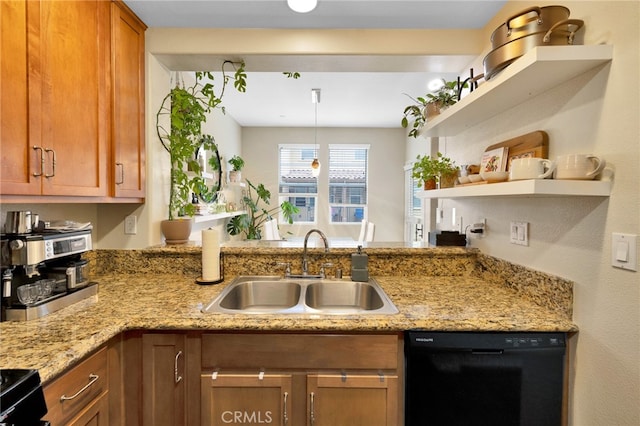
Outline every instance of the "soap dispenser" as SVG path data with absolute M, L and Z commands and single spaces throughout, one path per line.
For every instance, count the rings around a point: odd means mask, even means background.
M 362 246 L 359 245 L 357 249 L 357 253 L 353 253 L 351 256 L 351 280 L 361 282 L 369 282 L 368 263 L 368 255 L 362 252 Z

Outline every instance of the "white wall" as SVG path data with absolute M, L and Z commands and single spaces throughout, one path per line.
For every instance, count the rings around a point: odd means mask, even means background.
M 610 66 L 588 73 L 480 124 L 455 137 L 440 138 L 440 149 L 462 164 L 480 161 L 481 154 L 488 145 L 536 130 L 546 130 L 550 137 L 549 158 L 568 153 L 591 153 L 605 157 L 614 173 L 613 191 L 609 198 L 529 198 L 440 200 L 441 205 L 448 211 L 454 206 L 467 223 L 487 217 L 488 231 L 484 238 L 473 240 L 473 244 L 485 253 L 575 281 L 574 319 L 580 329 L 572 361 L 571 425 L 639 425 L 640 419 L 640 273 L 611 268 L 611 232 L 640 234 L 640 196 L 638 173 L 640 166 L 640 97 L 639 40 L 640 4 L 634 1 L 564 1 L 571 10 L 571 17 L 585 20 L 585 44 L 605 43 L 614 45 L 614 58 Z M 509 244 L 509 222 L 513 220 L 530 222 L 530 245 L 526 247 Z M 504 18 L 531 5 L 523 2 L 510 2 L 485 29 L 487 38 Z M 474 66 L 482 69 L 481 56 Z M 538 5 L 557 4 L 539 1 Z
M 323 165 L 319 179 L 319 190 L 320 206 L 327 206 L 328 183 L 328 144 L 354 144 L 361 143 L 370 145 L 369 158 L 368 203 L 369 221 L 376 223 L 375 241 L 403 241 L 404 193 L 398 188 L 403 188 L 404 140 L 404 129 L 322 128 L 318 128 L 319 160 Z M 278 143 L 313 143 L 313 128 L 244 128 L 242 146 L 246 166 L 243 170 L 243 176 L 255 184 L 262 183 L 272 192 L 271 202 L 277 204 L 278 184 Z M 295 236 L 304 236 L 309 229 L 319 228 L 329 237 L 351 237 L 357 240 L 361 224 L 329 224 L 329 211 L 318 209 L 317 225 L 281 225 L 281 233 L 284 237 L 289 231 Z

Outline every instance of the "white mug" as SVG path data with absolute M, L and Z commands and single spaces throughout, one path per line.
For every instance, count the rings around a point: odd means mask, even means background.
M 529 157 L 527 158 L 518 158 L 512 159 L 509 168 L 509 180 L 541 179 L 543 179 L 551 176 L 555 169 L 555 163 L 551 160 L 540 158 Z
M 554 177 L 558 179 L 589 180 L 594 179 L 604 168 L 606 164 L 605 160 L 599 157 L 592 155 L 576 154 L 558 156 L 556 169 Z

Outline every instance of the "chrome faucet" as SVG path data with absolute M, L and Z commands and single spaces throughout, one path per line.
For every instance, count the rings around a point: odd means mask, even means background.
M 312 229 L 305 234 L 304 242 L 302 260 L 302 275 L 308 275 L 308 267 L 307 248 L 308 240 L 310 235 L 315 232 L 319 235 L 323 242 L 325 249 L 325 253 L 329 253 L 329 246 L 328 241 L 324 233 L 318 229 Z

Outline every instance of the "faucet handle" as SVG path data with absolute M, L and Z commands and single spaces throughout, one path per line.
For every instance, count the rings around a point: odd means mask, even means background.
M 334 266 L 333 263 L 329 262 L 328 262 L 321 264 L 320 273 L 321 277 L 324 278 L 326 277 L 325 268 L 329 268 Z
M 278 262 L 275 266 L 284 267 L 285 270 L 284 273 L 285 278 L 290 276 L 291 274 L 291 264 L 288 262 Z

